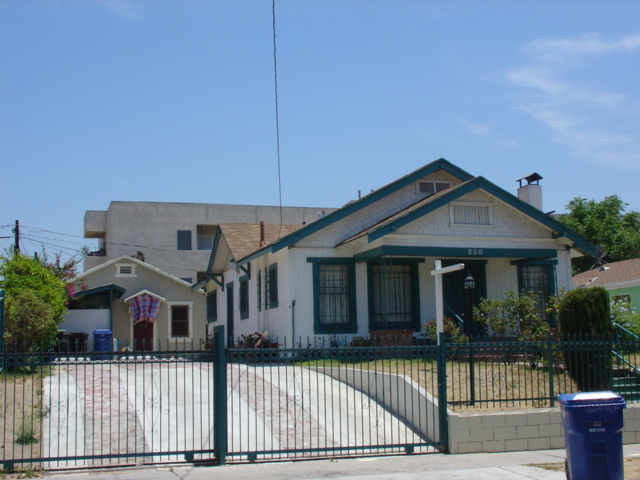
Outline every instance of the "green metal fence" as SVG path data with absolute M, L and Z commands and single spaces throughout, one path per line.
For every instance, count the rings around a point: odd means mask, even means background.
M 154 345 L 153 351 L 87 352 L 77 344 L 66 353 L 6 344 L 0 357 L 0 417 L 1 465 L 6 469 L 28 465 L 47 469 L 166 462 L 217 462 L 260 461 L 447 450 L 447 410 L 475 411 L 554 406 L 557 394 L 588 390 L 615 390 L 629 403 L 638 402 L 640 373 L 636 367 L 640 338 L 619 327 L 613 337 L 548 338 L 531 342 L 476 339 L 469 343 L 449 343 L 412 345 L 406 337 L 340 340 L 334 337 L 291 342 L 240 339 L 236 348 L 224 348 L 224 330 L 218 327 L 213 345 L 201 350 L 188 344 Z
M 124 464 L 207 460 L 213 459 L 213 375 L 210 352 L 192 349 L 185 343 L 152 352 L 102 352 L 86 353 L 79 345 L 76 353 L 58 353 L 54 349 L 30 348 L 14 345 L 5 346 L 5 353 L 0 361 L 0 439 L 2 443 L 2 466 L 5 470 L 28 465 L 46 469 Z

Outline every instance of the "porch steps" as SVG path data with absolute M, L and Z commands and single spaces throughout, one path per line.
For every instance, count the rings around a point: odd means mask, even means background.
M 636 376 L 626 376 L 614 376 L 612 379 L 611 388 L 614 393 L 616 393 L 624 398 L 626 402 L 636 402 L 640 401 L 640 379 Z

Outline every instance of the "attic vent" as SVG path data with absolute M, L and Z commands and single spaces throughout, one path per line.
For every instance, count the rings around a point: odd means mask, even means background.
M 487 203 L 479 203 L 457 202 L 450 205 L 450 220 L 452 225 L 469 225 L 488 226 L 493 224 L 491 205 Z
M 423 180 L 418 182 L 417 187 L 417 193 L 427 195 L 429 196 L 451 187 L 451 183 L 450 182 L 431 180 Z

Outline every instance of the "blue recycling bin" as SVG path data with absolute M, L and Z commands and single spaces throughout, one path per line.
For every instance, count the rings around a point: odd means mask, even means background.
M 565 434 L 566 456 L 565 468 L 568 480 L 624 480 L 622 436 L 623 422 L 623 409 L 627 407 L 624 398 L 612 392 L 583 392 L 574 394 L 561 394 L 557 396 L 561 408 L 563 429 Z
M 112 342 L 113 334 L 111 330 L 107 329 L 98 329 L 93 332 L 94 340 L 94 351 L 99 352 L 110 352 L 112 349 Z M 102 360 L 108 359 L 108 356 L 99 356 L 98 358 Z

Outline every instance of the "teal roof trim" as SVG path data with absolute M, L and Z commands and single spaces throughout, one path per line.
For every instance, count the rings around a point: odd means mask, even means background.
M 480 259 L 493 258 L 534 258 L 539 259 L 556 258 L 558 254 L 557 250 L 553 249 L 493 248 L 470 248 L 446 247 L 393 246 L 382 246 L 359 254 L 354 257 L 356 262 L 367 261 L 382 256 L 394 255 L 401 256 L 430 257 L 450 257 L 458 259 L 466 259 L 476 261 Z
M 108 293 L 111 301 L 121 297 L 125 293 L 126 289 L 117 285 L 113 284 L 108 284 L 102 286 L 80 291 L 79 291 L 74 294 L 74 298 L 79 299 L 95 296 L 105 293 Z
M 532 218 L 547 227 L 574 242 L 576 247 L 588 254 L 595 257 L 595 247 L 579 234 L 560 222 L 524 201 L 509 193 L 482 177 L 476 177 L 475 179 L 452 189 L 440 197 L 372 231 L 368 236 L 368 241 L 371 242 L 395 231 L 399 228 L 410 223 L 435 210 L 477 189 L 481 189 Z
M 215 257 L 217 251 L 221 236 L 221 230 L 218 226 L 214 239 L 208 264 L 205 278 L 205 282 L 210 279 L 211 271 L 212 270 Z M 199 285 L 199 282 L 192 287 L 192 290 L 195 290 L 196 285 Z
M 452 164 L 446 160 L 441 158 L 424 166 L 419 169 L 392 182 L 359 199 L 349 203 L 336 211 L 332 212 L 295 232 L 273 243 L 270 252 L 274 253 L 280 250 L 296 243 L 303 238 L 313 234 L 326 227 L 372 204 L 410 184 L 426 176 L 439 170 L 443 170 L 459 178 L 463 181 L 467 181 L 473 178 L 469 173 Z M 266 252 L 262 252 L 259 256 Z

